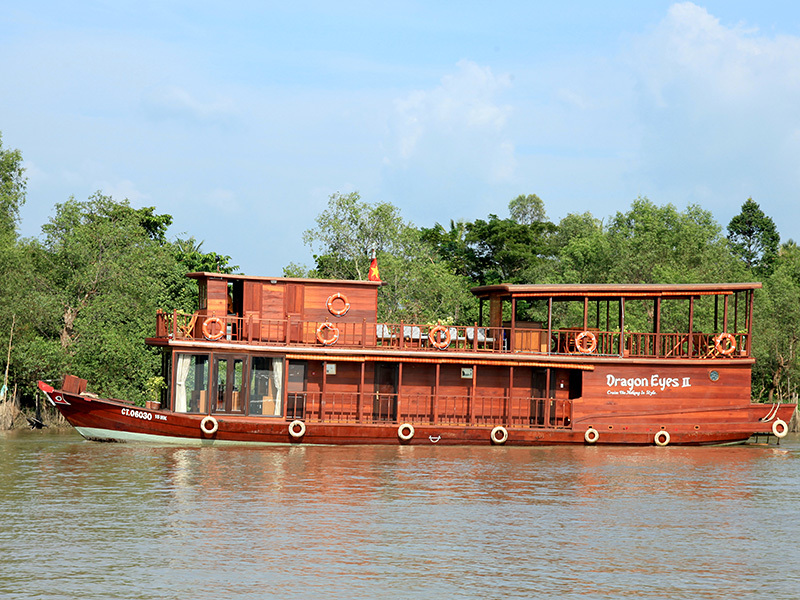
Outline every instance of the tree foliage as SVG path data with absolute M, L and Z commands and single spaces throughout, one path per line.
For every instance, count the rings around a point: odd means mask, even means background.
M 727 228 L 728 236 L 733 253 L 741 259 L 746 266 L 760 276 L 770 275 L 774 263 L 778 255 L 780 237 L 773 220 L 762 212 L 760 207 L 751 197 L 742 206 L 740 213 L 732 219 Z

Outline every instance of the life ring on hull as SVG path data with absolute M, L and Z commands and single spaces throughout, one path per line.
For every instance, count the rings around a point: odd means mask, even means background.
M 586 430 L 584 437 L 585 441 L 589 444 L 594 444 L 598 441 L 599 437 L 599 432 L 591 427 Z
M 451 341 L 451 335 L 449 329 L 441 325 L 437 325 L 430 330 L 429 335 L 429 340 L 432 346 L 438 349 L 442 350 L 448 347 Z M 443 333 L 443 338 L 439 335 Z
M 661 430 L 655 434 L 654 439 L 654 443 L 658 446 L 662 447 L 667 446 L 670 442 L 670 434 L 665 430 Z
M 214 434 L 218 429 L 218 422 L 214 417 L 209 415 L 203 418 L 200 424 L 200 427 L 203 433 L 210 435 Z M 210 429 L 208 426 L 209 422 L 211 425 Z
M 289 433 L 293 438 L 298 439 L 302 438 L 306 431 L 306 426 L 304 422 L 300 420 L 296 419 L 289 424 Z
M 789 428 L 786 422 L 780 419 L 773 422 L 772 428 L 772 432 L 776 437 L 781 438 L 785 437 L 788 434 Z
M 348 312 L 350 308 L 350 304 L 346 296 L 338 292 L 328 297 L 326 304 L 328 311 L 333 315 L 339 317 L 344 316 Z M 334 309 L 333 304 L 337 300 L 342 300 L 343 304 L 343 307 L 339 309 Z
M 721 354 L 725 356 L 731 355 L 736 350 L 736 341 L 734 336 L 729 333 L 720 333 L 715 338 L 715 349 Z M 727 345 L 723 344 L 727 341 Z
M 205 319 L 202 326 L 202 332 L 206 339 L 213 341 L 221 339 L 225 334 L 226 330 L 224 321 L 220 318 L 215 316 Z M 216 323 L 218 330 L 215 334 L 210 334 L 210 326 Z
M 335 344 L 339 338 L 339 329 L 333 324 L 327 321 L 320 324 L 316 331 L 316 338 L 322 345 L 326 346 Z M 326 336 L 325 331 L 330 330 L 333 334 L 330 338 Z
M 593 332 L 586 330 L 577 335 L 575 341 L 576 347 L 579 352 L 586 354 L 593 353 L 597 347 L 597 338 Z
M 492 429 L 490 436 L 492 443 L 500 445 L 504 444 L 508 438 L 508 432 L 505 427 L 501 426 L 497 426 Z
M 414 427 L 409 423 L 404 423 L 399 426 L 397 432 L 398 438 L 403 441 L 410 441 L 413 437 L 415 433 Z

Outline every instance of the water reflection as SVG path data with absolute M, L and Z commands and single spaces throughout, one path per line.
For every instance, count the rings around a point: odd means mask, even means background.
M 312 597 L 381 598 L 578 597 L 695 598 L 754 597 L 768 582 L 770 598 L 794 598 L 797 580 L 787 566 L 797 563 L 795 511 L 798 486 L 800 443 L 792 436 L 778 447 L 664 448 L 547 447 L 541 448 L 358 447 L 182 448 L 87 443 L 74 436 L 36 433 L 0 436 L 4 464 L 0 478 L 0 593 L 9 598 L 217 598 Z

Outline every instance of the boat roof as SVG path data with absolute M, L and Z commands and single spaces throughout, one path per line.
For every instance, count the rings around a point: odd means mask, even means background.
M 324 279 L 254 276 L 238 274 L 230 274 L 211 272 L 193 272 L 187 274 L 186 277 L 197 279 L 215 279 L 236 280 L 257 281 L 274 284 L 281 283 L 297 283 L 317 285 L 328 284 L 356 286 L 373 286 L 378 287 L 382 285 L 381 281 Z
M 640 297 L 689 297 L 703 295 L 722 295 L 762 288 L 761 282 L 749 282 L 747 283 L 707 283 L 685 284 L 499 284 L 473 287 L 470 292 L 481 298 L 493 296 L 508 297 L 547 297 L 580 298 L 590 297 L 597 298 Z

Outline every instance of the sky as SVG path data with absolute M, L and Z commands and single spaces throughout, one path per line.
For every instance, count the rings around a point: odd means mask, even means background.
M 800 238 L 800 4 L 794 2 L 718 0 L 697 3 L 625 0 L 544 2 L 346 2 L 72 1 L 10 0 L 0 14 L 0 126 L 3 148 L 21 150 L 29 183 L 19 234 L 37 238 L 58 204 L 72 197 L 84 201 L 97 191 L 174 217 L 170 238 L 194 236 L 206 251 L 229 255 L 244 274 L 278 276 L 289 262 L 313 265 L 312 251 L 301 239 L 334 193 L 358 192 L 366 203 L 388 202 L 398 207 L 406 220 L 420 227 L 508 214 L 508 202 L 521 194 L 537 194 L 544 202 L 548 218 L 556 223 L 568 214 L 588 212 L 606 221 L 641 196 L 682 210 L 693 203 L 711 212 L 723 230 L 750 196 L 774 219 L 783 241 Z

